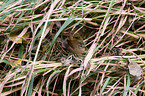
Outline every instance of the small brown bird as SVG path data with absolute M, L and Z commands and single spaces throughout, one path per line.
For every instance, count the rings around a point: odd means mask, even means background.
M 67 44 L 66 48 L 71 52 L 75 54 L 80 54 L 84 52 L 85 52 L 85 48 L 82 47 L 81 45 L 82 45 L 80 41 L 79 43 L 79 40 L 74 39 L 70 34 L 70 38 L 67 40 Z

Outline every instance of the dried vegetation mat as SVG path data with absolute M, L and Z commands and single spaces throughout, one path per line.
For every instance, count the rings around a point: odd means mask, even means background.
M 49 96 L 47 95 L 56 96 L 145 96 L 145 57 L 145 0 L 70 0 L 4 0 L 0 2 L 0 96 Z

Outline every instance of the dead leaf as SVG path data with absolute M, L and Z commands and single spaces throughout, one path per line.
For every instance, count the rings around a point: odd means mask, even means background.
M 9 37 L 11 41 L 13 41 L 14 42 L 18 36 L 20 34 L 13 34 L 15 33 L 9 35 L 11 36 Z M 22 38 L 18 38 L 20 39 L 15 43 L 19 44 L 17 43 L 22 43 Z
M 24 40 L 28 38 L 30 33 L 26 33 L 29 27 L 27 27 L 23 29 L 22 32 L 19 32 L 19 30 L 17 30 L 11 33 L 9 37 L 10 40 L 18 44 L 18 43 L 22 43 L 22 39 L 24 39 Z
M 141 76 L 143 71 L 141 68 L 136 62 L 129 59 L 129 63 L 128 67 L 129 69 L 129 73 L 134 76 Z
M 29 38 L 30 33 L 27 33 L 22 36 L 24 40 L 25 39 Z
M 21 61 L 23 60 L 20 59 L 13 62 L 15 63 L 9 65 L 13 66 L 11 67 L 16 67 L 13 65 L 21 65 Z
M 16 43 L 19 44 L 17 43 L 22 43 L 22 39 L 24 39 L 26 41 L 27 38 L 29 37 L 30 33 L 27 33 L 25 34 L 20 38 L 19 39 Z M 16 37 L 17 39 L 19 34 L 12 34 L 14 35 L 10 35 L 10 40 L 14 42 L 16 39 Z

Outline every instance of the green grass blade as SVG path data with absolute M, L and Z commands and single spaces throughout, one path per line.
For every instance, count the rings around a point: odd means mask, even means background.
M 104 35 L 105 30 L 108 25 L 109 19 L 110 21 L 110 15 L 109 17 L 112 6 L 113 5 L 115 0 L 112 0 L 109 6 L 108 10 L 106 14 L 105 19 L 103 23 L 103 26 L 101 35 Z
M 61 18 L 66 11 L 67 10 L 64 10 L 59 17 L 60 20 Z
M 35 75 L 36 74 L 33 74 L 31 79 L 30 84 L 28 91 L 28 95 L 26 96 L 32 96 L 33 84 L 34 79 Z
M 100 94 L 100 96 L 102 96 L 102 94 L 104 90 L 107 86 L 109 83 L 110 77 L 108 77 L 104 84 Z
M 130 80 L 130 76 L 128 72 L 128 77 L 127 84 L 125 89 L 124 94 L 123 96 L 127 96 L 128 90 L 129 92 Z
M 18 57 L 18 58 L 22 59 L 23 56 L 24 46 L 22 45 L 19 50 Z
M 44 26 L 43 26 L 36 36 L 34 38 L 32 44 L 31 51 L 33 47 L 35 43 L 35 42 L 40 35 L 41 37 L 42 32 L 44 28 Z M 49 26 L 51 22 L 48 22 L 47 26 Z
M 118 93 L 120 93 L 120 91 L 115 92 L 112 96 L 117 96 Z
M 5 63 L 9 65 L 12 63 L 6 60 L 2 60 L 2 63 Z
M 0 12 L 1 11 L 7 6 L 16 0 L 10 0 L 0 8 Z
M 7 17 L 8 14 L 9 16 L 10 12 L 6 12 L 0 19 L 1 20 L 2 20 L 6 17 Z
M 73 29 L 83 21 L 79 21 L 73 26 L 72 30 Z
M 115 0 L 112 0 L 111 2 L 108 10 L 107 13 L 105 20 L 106 22 L 106 20 L 109 16 L 112 6 L 113 5 Z
M 23 11 L 16 22 L 16 24 L 19 22 L 23 15 L 24 15 L 25 11 Z
M 141 88 L 140 84 L 136 89 L 134 93 L 137 94 L 140 88 Z
M 47 83 L 47 91 L 48 93 L 49 88 L 49 84 L 52 78 L 57 74 L 61 72 L 62 71 L 56 70 L 58 71 L 53 72 L 50 76 Z M 49 96 L 49 93 L 48 94 L 47 92 L 47 96 Z

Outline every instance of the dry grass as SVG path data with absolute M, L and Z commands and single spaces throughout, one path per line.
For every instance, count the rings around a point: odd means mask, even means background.
M 0 2 L 0 50 L 0 59 L 1 67 L 0 72 L 1 76 L 0 83 L 0 96 L 10 95 L 11 96 L 42 96 L 54 95 L 63 96 L 123 96 L 145 96 L 145 88 L 144 84 L 145 74 L 144 72 L 145 68 L 145 6 L 145 0 L 99 0 L 95 1 L 85 0 L 39 0 L 5 0 Z M 73 42 L 77 40 L 81 43 L 82 47 L 78 47 L 86 50 L 77 55 L 78 49 L 74 47 L 75 53 L 66 43 L 71 34 L 75 40 Z

